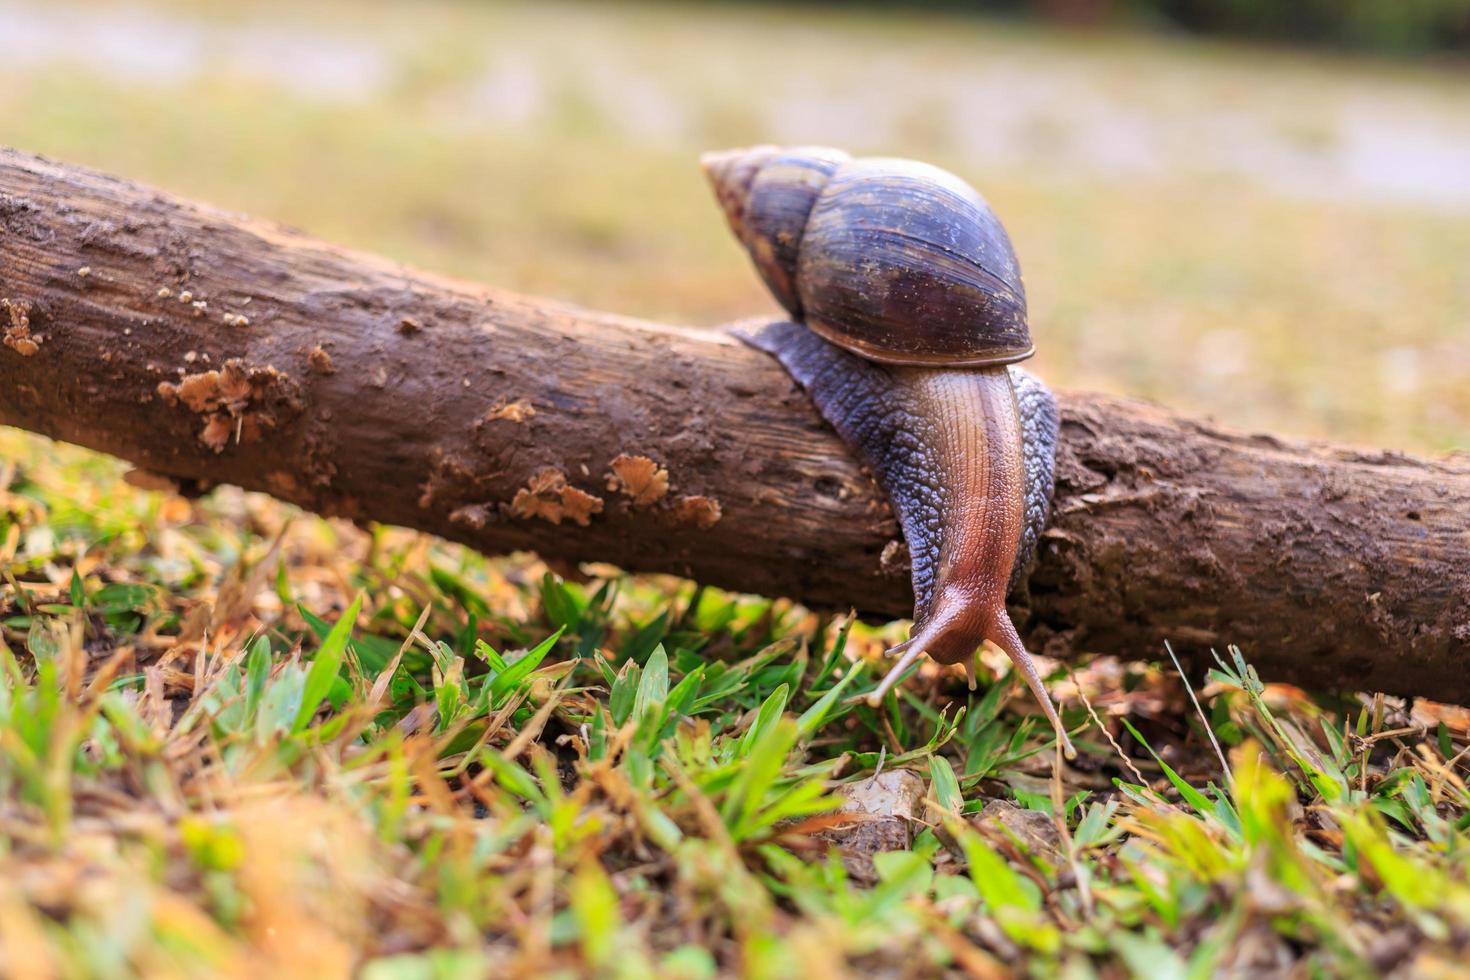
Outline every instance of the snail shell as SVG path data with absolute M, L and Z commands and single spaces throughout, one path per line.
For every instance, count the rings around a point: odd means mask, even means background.
M 1027 324 L 1026 301 L 1019 266 L 1006 231 L 984 199 L 966 182 L 942 169 L 913 161 L 881 158 L 854 159 L 832 149 L 760 147 L 705 155 L 703 164 L 733 230 L 749 252 L 760 275 L 792 317 L 826 339 L 868 359 L 886 363 L 956 367 L 1007 364 L 1029 357 L 1034 351 Z

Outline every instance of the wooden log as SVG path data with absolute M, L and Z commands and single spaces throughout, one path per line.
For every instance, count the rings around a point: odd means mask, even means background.
M 229 482 L 330 514 L 415 527 L 493 553 L 528 548 L 554 560 L 595 560 L 881 616 L 905 616 L 912 600 L 898 528 L 881 494 L 775 361 L 722 333 L 643 322 L 439 278 L 93 172 L 0 150 L 0 422 L 113 454 L 197 490 Z M 1266 677 L 1322 688 L 1380 690 L 1470 703 L 1470 456 L 1423 460 L 1234 432 L 1129 399 L 1065 392 L 1055 514 L 1016 616 L 1032 648 L 1057 657 L 1093 651 L 1156 659 L 1168 639 L 1185 655 L 1238 643 Z

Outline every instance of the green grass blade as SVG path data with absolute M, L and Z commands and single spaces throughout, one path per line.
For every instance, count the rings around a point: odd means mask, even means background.
M 300 706 L 291 727 L 292 734 L 303 732 L 322 703 L 328 696 L 338 676 L 344 659 L 348 641 L 361 608 L 363 598 L 359 595 L 324 639 L 308 671 L 302 693 Z

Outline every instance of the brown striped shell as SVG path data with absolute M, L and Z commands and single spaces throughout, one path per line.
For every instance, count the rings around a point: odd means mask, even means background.
M 734 232 L 748 250 L 763 279 L 790 314 L 823 337 L 868 359 L 888 363 L 964 366 L 1012 363 L 1032 355 L 1021 274 L 1009 237 L 986 201 L 964 181 L 942 169 L 913 161 L 881 158 L 851 158 L 836 149 L 758 147 L 705 155 L 703 165 Z

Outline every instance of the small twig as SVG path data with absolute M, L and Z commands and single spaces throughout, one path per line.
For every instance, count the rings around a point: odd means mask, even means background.
M 1223 773 L 1227 781 L 1227 785 L 1233 786 L 1233 772 L 1207 718 L 1183 669 L 1169 642 L 1166 640 L 1164 645 L 1186 689 L 1208 737 L 1221 764 Z
M 431 612 L 431 605 L 425 604 L 415 624 L 403 641 L 392 659 L 379 674 L 371 688 L 367 703 L 370 708 L 378 708 L 382 703 L 403 656 L 414 642 L 416 637 L 422 635 L 421 631 Z
M 1155 486 L 1144 490 L 1106 494 L 1088 493 L 1078 495 L 1075 499 L 1059 509 L 1058 514 L 1063 516 L 1081 512 L 1092 512 L 1105 507 L 1138 504 L 1159 498 L 1163 494 L 1164 490 Z
M 1080 697 L 1092 720 L 1097 726 L 1124 764 L 1133 775 L 1139 784 L 1148 787 L 1149 783 L 1123 751 L 1120 745 L 1102 722 L 1090 702 L 1082 686 L 1078 681 L 1072 668 L 1068 665 L 1068 674 L 1077 688 Z
M 1383 739 L 1394 738 L 1405 735 L 1427 735 L 1427 729 L 1422 726 L 1408 726 L 1377 733 L 1364 737 L 1361 741 L 1367 745 L 1371 745 Z

